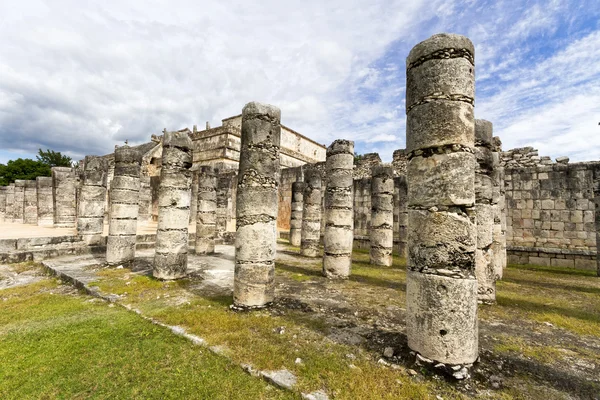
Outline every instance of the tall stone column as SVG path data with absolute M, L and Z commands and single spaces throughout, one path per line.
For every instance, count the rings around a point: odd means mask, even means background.
M 35 180 L 26 180 L 24 190 L 24 223 L 29 224 L 37 224 L 37 186 Z
M 54 205 L 53 196 L 52 177 L 36 177 L 37 195 L 37 222 L 38 226 L 53 226 L 54 216 Z
M 54 227 L 62 227 L 71 228 L 76 226 L 76 196 L 77 180 L 73 169 L 69 167 L 52 167 L 53 193 Z
M 324 252 L 323 261 L 323 274 L 329 278 L 340 278 L 344 279 L 350 277 L 353 242 L 353 186 L 354 142 L 346 140 L 336 140 L 327 148 L 326 157 L 326 173 L 325 214 Z
M 109 198 L 109 230 L 107 239 L 106 260 L 109 265 L 118 265 L 132 262 L 135 258 L 137 223 L 139 208 L 140 174 L 140 155 L 137 150 L 126 145 L 115 148 L 114 157 L 115 165 L 113 178 L 110 185 Z M 98 209 L 93 214 L 98 217 L 96 224 L 100 222 Z
M 14 202 L 14 198 L 15 186 L 13 182 L 6 187 L 6 200 L 5 217 L 5 221 L 8 222 L 14 222 L 14 211 L 15 207 Z
M 161 174 L 158 198 L 158 220 L 156 240 L 156 247 L 153 270 L 153 276 L 159 279 L 177 279 L 185 277 L 187 273 L 189 235 L 188 230 L 191 199 L 192 168 L 192 151 L 193 147 L 191 139 L 186 131 L 169 132 L 165 131 L 163 137 L 163 148 Z
M 392 266 L 394 207 L 393 201 L 394 191 L 394 182 L 393 171 L 391 167 L 381 166 L 375 166 L 372 168 L 371 181 L 371 218 L 370 241 L 371 246 L 370 251 L 370 260 L 371 264 L 386 266 Z
M 300 247 L 301 243 L 302 231 L 303 200 L 305 185 L 303 181 L 297 181 L 292 183 L 292 198 L 291 207 L 290 230 L 290 244 L 296 247 Z
M 7 187 L 5 186 L 0 186 L 0 223 L 4 223 L 6 218 L 6 191 Z
M 477 248 L 475 256 L 475 269 L 478 286 L 478 300 L 484 304 L 493 304 L 496 300 L 496 267 L 494 263 L 493 249 L 494 213 L 494 208 L 492 203 L 494 186 L 492 178 L 493 174 L 494 160 L 492 152 L 493 143 L 492 122 L 476 119 L 475 124 L 475 153 L 477 162 L 475 178 L 475 202 L 477 230 Z
M 319 247 L 321 231 L 322 201 L 322 195 L 321 191 L 322 183 L 321 175 L 319 171 L 315 169 L 307 169 L 304 174 L 305 183 L 303 194 L 303 207 L 301 237 L 301 245 L 300 254 L 307 257 L 317 257 L 319 254 Z
M 25 194 L 25 180 L 15 180 L 14 199 L 13 217 L 13 221 L 19 223 L 24 223 L 24 216 Z
M 597 265 L 597 276 L 600 277 L 600 163 L 596 163 L 593 167 L 593 182 L 594 186 L 593 190 L 594 194 L 595 212 L 595 219 L 596 239 L 597 253 L 596 257 Z
M 139 195 L 138 224 L 146 224 L 152 219 L 151 208 L 152 199 L 151 180 L 150 176 L 144 175 L 142 171 L 140 173 L 140 190 Z
M 104 158 L 96 156 L 86 156 L 84 160 L 83 177 L 78 208 L 77 231 L 78 233 L 88 245 L 96 245 L 100 244 L 104 227 L 104 221 L 106 190 L 106 183 L 108 164 Z
M 408 202 L 407 195 L 407 183 L 405 174 L 394 178 L 395 190 L 395 196 L 397 196 L 395 208 L 397 208 L 398 218 L 398 255 L 403 258 L 407 258 L 407 247 L 408 225 L 408 215 L 407 206 Z
M 505 175 L 505 170 L 501 163 L 502 145 L 499 137 L 493 137 L 493 153 L 492 151 L 493 162 L 492 183 L 493 181 L 492 203 L 492 207 L 494 211 L 494 221 L 492 251 L 496 279 L 501 279 L 503 275 L 503 271 L 507 264 L 506 223 Z
M 420 43 L 412 49 L 407 59 L 407 149 L 409 161 L 407 169 L 408 192 L 407 335 L 409 347 L 420 355 L 437 363 L 444 363 L 457 379 L 468 377 L 468 366 L 478 358 L 477 287 L 475 269 L 476 231 L 474 205 L 475 201 L 474 178 L 475 171 L 474 140 L 474 46 L 467 37 L 451 34 L 438 34 Z
M 252 102 L 243 107 L 242 118 L 241 146 L 236 205 L 236 218 L 237 230 L 235 242 L 236 249 L 234 283 L 234 306 L 242 308 L 258 308 L 268 306 L 274 299 L 274 279 L 277 230 L 276 225 L 278 210 L 278 191 L 280 171 L 280 141 L 281 129 L 280 122 L 281 114 L 279 109 L 271 105 Z
M 211 166 L 201 166 L 197 175 L 197 203 L 196 231 L 195 250 L 196 254 L 211 254 L 215 252 L 216 224 L 217 194 L 217 176 L 214 170 Z

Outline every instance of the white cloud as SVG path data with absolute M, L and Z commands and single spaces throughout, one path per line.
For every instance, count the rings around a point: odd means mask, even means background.
M 338 138 L 354 139 L 362 152 L 381 150 L 382 159 L 390 161 L 393 150 L 404 146 L 405 117 L 404 113 L 405 59 L 411 47 L 432 34 L 443 31 L 467 34 L 477 47 L 477 116 L 493 121 L 506 146 L 532 144 L 556 157 L 565 152 L 579 159 L 598 157 L 598 145 L 590 136 L 597 132 L 587 122 L 599 114 L 595 95 L 600 92 L 600 35 L 598 26 L 581 23 L 599 18 L 591 0 L 550 2 L 517 0 L 483 1 L 340 0 L 240 1 L 106 1 L 94 4 L 73 0 L 56 0 L 51 3 L 29 0 L 0 2 L 0 150 L 35 153 L 39 147 L 59 150 L 75 157 L 111 152 L 117 142 L 146 142 L 152 133 L 210 122 L 215 127 L 223 118 L 240 113 L 245 102 L 257 100 L 281 106 L 283 123 L 324 144 Z M 537 127 L 550 134 L 555 145 L 545 145 Z

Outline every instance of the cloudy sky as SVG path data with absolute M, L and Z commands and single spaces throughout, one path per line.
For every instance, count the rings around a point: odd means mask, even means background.
M 148 141 L 151 134 L 209 123 L 218 127 L 221 119 L 240 113 L 244 104 L 253 100 L 271 103 L 282 108 L 282 123 L 326 145 L 338 137 L 355 140 L 357 153 L 378 151 L 386 162 L 391 160 L 393 150 L 405 147 L 405 59 L 413 45 L 438 32 L 466 34 L 476 45 L 476 117 L 491 120 L 506 149 L 530 145 L 553 158 L 567 154 L 573 161 L 600 160 L 600 7 L 597 0 L 501 0 L 497 1 L 373 0 L 156 1 L 4 0 L 0 2 L 0 162 L 20 157 L 33 157 L 40 147 L 61 151 L 77 159 L 86 154 L 106 154 L 126 139 L 135 144 Z

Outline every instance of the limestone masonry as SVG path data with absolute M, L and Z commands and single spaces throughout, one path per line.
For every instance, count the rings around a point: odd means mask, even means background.
M 236 217 L 237 222 L 234 285 L 233 299 L 235 307 L 246 308 L 261 308 L 272 302 L 274 298 L 274 264 L 277 234 L 276 229 L 280 164 L 281 113 L 279 109 L 271 105 L 252 102 L 243 107 L 242 122 L 242 137 L 238 178 Z
M 156 249 L 153 268 L 153 276 L 160 279 L 177 279 L 185 277 L 187 273 L 188 251 L 188 227 L 190 215 L 192 172 L 192 143 L 188 133 L 181 131 L 175 132 L 165 132 L 163 138 L 162 164 L 158 200 L 158 221 L 156 237 Z
M 466 366 L 455 371 L 455 376 L 469 374 L 463 370 L 478 358 L 477 283 L 475 276 L 475 254 L 477 239 L 475 220 L 475 198 L 474 179 L 475 173 L 473 104 L 474 100 L 474 46 L 467 38 L 456 35 L 440 34 L 420 43 L 412 49 L 407 59 L 407 150 L 409 161 L 407 169 L 408 192 L 407 333 L 409 347 L 432 362 L 455 366 Z

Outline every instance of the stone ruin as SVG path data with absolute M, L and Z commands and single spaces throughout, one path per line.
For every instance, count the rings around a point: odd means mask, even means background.
M 77 168 L 53 167 L 51 177 L 13 183 L 0 189 L 0 223 L 76 229 L 75 235 L 0 240 L 0 260 L 12 262 L 43 259 L 63 254 L 104 253 L 108 266 L 130 264 L 141 241 L 154 242 L 153 277 L 168 280 L 184 278 L 188 273 L 188 257 L 214 253 L 216 244 L 235 243 L 235 265 L 233 277 L 233 309 L 244 310 L 266 307 L 275 299 L 274 282 L 276 239 L 288 238 L 304 257 L 322 257 L 322 274 L 329 279 L 346 279 L 351 276 L 352 248 L 369 248 L 371 263 L 385 269 L 391 265 L 393 252 L 407 259 L 407 343 L 421 361 L 440 367 L 457 378 L 465 378 L 478 356 L 478 303 L 495 303 L 495 284 L 507 262 L 596 269 L 599 275 L 600 162 L 572 163 L 564 156 L 553 162 L 530 147 L 503 152 L 490 121 L 474 119 L 474 46 L 466 37 L 440 33 L 414 47 L 407 58 L 406 149 L 394 150 L 392 163 L 386 165 L 375 152 L 355 159 L 353 141 L 336 139 L 327 149 L 281 124 L 281 111 L 274 106 L 252 102 L 243 107 L 242 115 L 223 120 L 223 127 L 166 132 L 144 145 L 117 147 L 113 155 L 87 156 Z M 139 235 L 139 229 L 156 221 L 155 234 Z M 191 222 L 196 235 L 188 231 Z

